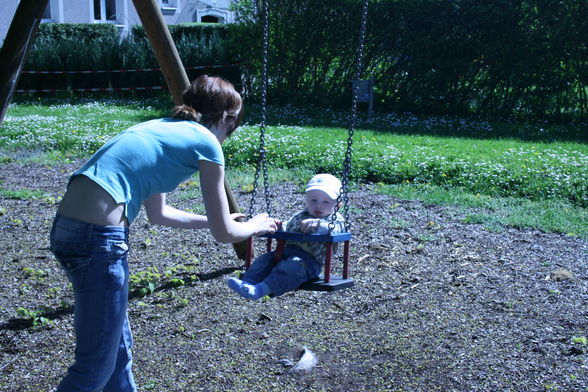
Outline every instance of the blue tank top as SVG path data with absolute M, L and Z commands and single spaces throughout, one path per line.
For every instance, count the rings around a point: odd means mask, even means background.
M 117 203 L 125 204 L 125 214 L 130 224 L 135 219 L 144 200 L 152 194 L 171 192 L 182 182 L 198 171 L 200 159 L 224 166 L 224 158 L 221 146 L 217 138 L 205 127 L 195 122 L 171 119 L 158 119 L 136 125 L 124 131 L 106 143 L 90 158 L 86 164 L 71 176 L 85 175 L 105 189 Z

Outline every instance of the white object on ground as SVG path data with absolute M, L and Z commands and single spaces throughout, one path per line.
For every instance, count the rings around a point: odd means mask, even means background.
M 316 355 L 310 350 L 304 346 L 302 355 L 297 363 L 292 367 L 291 372 L 305 372 L 310 371 L 314 367 L 315 367 L 318 361 Z

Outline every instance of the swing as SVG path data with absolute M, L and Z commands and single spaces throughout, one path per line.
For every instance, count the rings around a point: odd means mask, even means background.
M 341 202 L 343 202 L 345 224 L 345 232 L 334 234 L 330 233 L 334 226 L 330 225 L 328 234 L 319 234 L 297 233 L 279 231 L 273 234 L 268 234 L 260 236 L 267 239 L 266 252 L 272 251 L 272 240 L 277 239 L 274 260 L 279 261 L 287 241 L 320 242 L 325 243 L 326 249 L 323 275 L 315 279 L 302 284 L 299 289 L 315 291 L 336 291 L 349 288 L 354 286 L 354 282 L 349 273 L 349 260 L 351 233 L 349 232 L 348 187 L 351 168 L 351 160 L 353 136 L 357 119 L 358 84 L 353 82 L 352 93 L 351 120 L 348 132 L 347 147 L 343 164 L 342 183 L 341 191 L 336 203 L 334 217 L 337 213 Z M 262 64 L 260 144 L 248 217 L 253 216 L 253 210 L 257 193 L 260 171 L 263 171 L 265 203 L 269 215 L 271 210 L 265 149 L 266 116 L 267 108 L 268 58 L 269 34 L 268 5 L 266 0 L 262 4 L 263 41 Z M 361 63 L 366 30 L 368 0 L 364 0 L 361 21 L 360 33 L 356 56 L 355 80 L 359 80 L 361 73 Z M 333 244 L 343 242 L 343 267 L 342 276 L 331 275 L 332 267 Z M 245 269 L 250 268 L 253 257 L 253 236 L 247 240 L 247 250 L 245 262 Z

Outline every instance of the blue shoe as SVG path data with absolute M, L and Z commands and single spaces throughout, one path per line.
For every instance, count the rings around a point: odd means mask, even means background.
M 258 299 L 270 294 L 271 290 L 266 284 L 262 282 L 254 285 L 243 282 L 239 290 L 239 293 L 242 297 L 253 300 L 258 300 Z
M 240 294 L 240 291 L 241 287 L 244 283 L 243 281 L 236 278 L 230 278 L 227 280 L 227 284 L 229 288 L 239 294 Z

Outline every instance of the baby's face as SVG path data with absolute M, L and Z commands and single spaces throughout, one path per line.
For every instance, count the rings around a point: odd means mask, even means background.
M 306 193 L 306 199 L 307 207 L 309 214 L 315 218 L 323 218 L 328 216 L 334 213 L 334 208 L 336 204 L 336 200 L 331 199 L 327 194 L 319 190 L 311 190 Z

